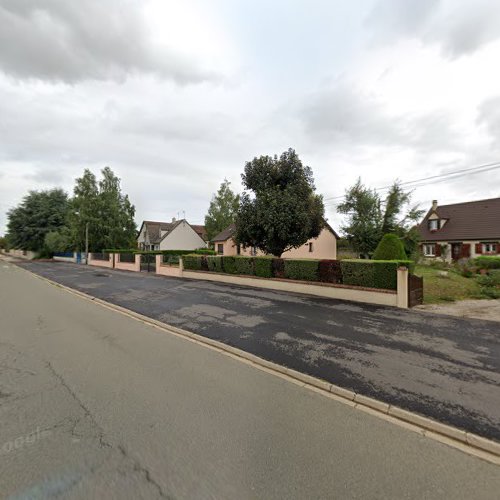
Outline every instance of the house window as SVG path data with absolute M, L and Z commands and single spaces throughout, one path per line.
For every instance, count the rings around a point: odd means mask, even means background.
M 224 251 L 224 245 L 222 244 L 218 244 L 217 247 L 217 253 L 221 255 L 223 255 Z
M 310 242 L 308 244 L 309 249 L 308 247 L 309 253 L 311 253 L 313 252 L 313 244 L 314 243 Z
M 434 231 L 438 230 L 439 228 L 439 220 L 437 219 L 431 219 L 433 220 L 429 220 L 428 223 L 429 230 Z
M 424 244 L 423 246 L 424 256 L 428 256 L 431 257 L 435 256 L 435 244 Z
M 256 256 L 257 254 L 257 250 L 256 246 L 252 246 L 251 250 L 251 254 L 252 256 Z
M 497 244 L 495 243 L 483 243 L 482 246 L 482 253 L 485 254 L 496 254 L 497 252 Z
M 237 250 L 237 255 L 240 255 L 241 253 L 241 246 L 238 244 L 236 248 Z

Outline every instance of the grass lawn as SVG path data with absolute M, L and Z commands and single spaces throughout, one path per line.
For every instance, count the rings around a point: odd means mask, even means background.
M 427 304 L 451 302 L 457 300 L 485 298 L 481 294 L 479 286 L 473 278 L 466 278 L 451 270 L 447 272 L 447 276 L 440 276 L 441 270 L 428 266 L 416 265 L 415 274 L 424 278 L 424 303 Z

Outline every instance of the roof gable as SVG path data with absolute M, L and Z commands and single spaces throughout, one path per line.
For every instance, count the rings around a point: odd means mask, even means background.
M 500 198 L 490 199 L 439 206 L 434 210 L 431 208 L 418 227 L 421 239 L 425 241 L 452 240 L 475 240 L 500 239 Z M 440 219 L 448 220 L 441 229 L 434 231 L 430 231 L 428 227 L 428 221 L 434 212 L 438 215 Z
M 178 227 L 183 223 L 187 226 L 201 239 L 204 244 L 206 242 L 205 241 L 201 236 L 194 228 L 191 224 L 188 223 L 185 219 L 181 219 L 171 224 L 171 226 L 167 233 L 162 236 L 159 241 L 160 242 L 167 238 L 170 235 L 174 232 L 177 227 Z

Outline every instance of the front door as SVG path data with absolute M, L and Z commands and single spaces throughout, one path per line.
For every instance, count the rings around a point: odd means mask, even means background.
M 453 243 L 451 246 L 452 255 L 452 259 L 455 260 L 459 260 L 462 256 L 462 243 Z

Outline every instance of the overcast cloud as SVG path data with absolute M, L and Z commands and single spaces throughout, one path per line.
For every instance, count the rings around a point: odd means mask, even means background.
M 500 160 L 500 4 L 483 0 L 361 0 L 354 2 L 315 1 L 314 10 L 306 0 L 214 0 L 210 3 L 199 0 L 83 0 L 77 3 L 65 0 L 0 0 L 0 235 L 5 229 L 7 209 L 17 204 L 28 190 L 61 186 L 70 192 L 75 178 L 87 167 L 96 172 L 108 165 L 121 176 L 123 187 L 137 207 L 137 223 L 144 218 L 168 220 L 184 210 L 189 221 L 201 224 L 211 196 L 225 176 L 240 191 L 240 175 L 246 161 L 262 154 L 275 154 L 293 146 L 306 164 L 312 166 L 318 190 L 328 198 L 340 196 L 359 176 L 372 187 L 385 186 L 396 178 L 406 181 Z M 413 197 L 426 207 L 434 197 L 445 203 L 500 196 L 500 169 L 479 175 L 419 187 Z M 335 200 L 327 200 L 327 214 L 334 227 L 341 222 L 335 211 Z

